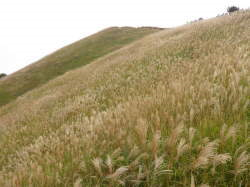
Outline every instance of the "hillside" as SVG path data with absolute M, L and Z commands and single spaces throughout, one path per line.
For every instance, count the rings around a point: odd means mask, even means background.
M 68 71 L 82 66 L 87 64 L 96 59 L 101 57 L 126 45 L 149 34 L 162 30 L 159 28 L 141 27 L 143 28 L 123 27 L 113 27 L 104 30 L 89 37 L 83 39 L 79 41 L 61 49 L 54 53 L 27 67 L 13 74 L 7 78 L 0 81 L 0 106 L 9 102 L 27 92 L 41 85 L 58 76 L 63 74 Z
M 68 72 L 25 94 L 14 101 L 0 108 L 0 186 L 123 186 L 249 186 L 250 182 L 249 158 L 250 140 L 249 132 L 250 112 L 250 11 L 245 11 L 234 14 L 224 16 L 154 33 L 75 70 Z

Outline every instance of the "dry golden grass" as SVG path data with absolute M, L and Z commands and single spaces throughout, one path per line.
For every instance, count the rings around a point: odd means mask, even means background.
M 246 11 L 231 15 L 204 21 L 156 33 L 123 48 L 79 69 L 69 72 L 45 85 L 26 94 L 9 104 L 0 108 L 0 186 L 116 186 L 120 185 L 131 186 L 248 186 L 250 174 L 249 169 L 249 154 L 250 78 L 250 12 Z
M 0 106 L 4 105 L 16 99 L 17 97 L 22 95 L 35 88 L 37 88 L 51 80 L 63 74 L 68 71 L 78 68 L 90 63 L 95 60 L 127 45 L 132 42 L 142 38 L 147 35 L 157 32 L 164 29 L 159 28 L 145 27 L 140 27 L 136 28 L 130 27 L 111 27 L 83 39 L 65 47 L 20 70 L 0 80 Z

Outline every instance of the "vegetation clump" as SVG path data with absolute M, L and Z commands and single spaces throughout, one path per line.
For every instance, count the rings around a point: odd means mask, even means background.
M 6 76 L 8 75 L 4 73 L 0 73 L 0 79 Z
M 239 7 L 235 6 L 231 6 L 227 8 L 227 11 L 229 14 L 234 12 L 239 11 Z

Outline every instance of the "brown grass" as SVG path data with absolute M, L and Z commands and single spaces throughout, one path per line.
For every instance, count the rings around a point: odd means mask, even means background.
M 204 21 L 153 34 L 100 59 L 82 68 L 69 72 L 39 88 L 28 93 L 6 106 L 0 108 L 0 186 L 116 186 L 120 185 L 131 186 L 139 185 L 146 186 L 248 186 L 250 177 L 249 170 L 249 127 L 250 65 L 250 28 L 250 12 L 246 11 L 231 15 Z

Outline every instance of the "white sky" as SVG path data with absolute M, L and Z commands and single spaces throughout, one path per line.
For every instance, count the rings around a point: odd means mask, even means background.
M 172 27 L 184 24 L 189 21 L 197 19 L 200 17 L 207 18 L 213 17 L 226 11 L 226 8 L 231 5 L 235 5 L 241 8 L 248 8 L 250 5 L 249 0 L 0 0 L 0 73 L 11 73 L 21 68 L 66 45 L 96 32 L 107 27 L 114 26 L 145 26 Z

